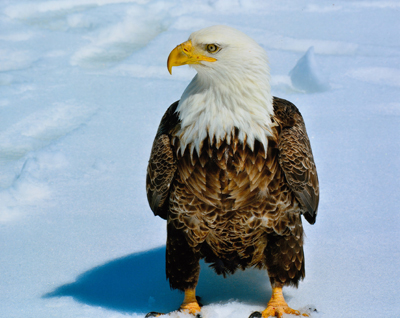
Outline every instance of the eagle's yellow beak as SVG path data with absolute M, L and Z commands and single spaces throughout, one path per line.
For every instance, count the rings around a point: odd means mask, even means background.
M 172 67 L 177 66 L 188 64 L 201 64 L 201 61 L 205 61 L 212 62 L 216 61 L 216 59 L 202 54 L 197 50 L 195 48 L 190 40 L 189 40 L 181 44 L 171 51 L 170 56 L 169 54 L 167 65 L 169 73 L 172 74 Z

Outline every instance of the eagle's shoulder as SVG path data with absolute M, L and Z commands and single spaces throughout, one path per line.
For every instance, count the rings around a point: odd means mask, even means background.
M 274 97 L 274 119 L 280 127 L 278 143 L 279 153 L 279 163 L 285 175 L 288 185 L 294 193 L 303 210 L 303 214 L 309 223 L 315 223 L 319 201 L 319 183 L 315 164 L 310 143 L 303 118 L 297 107 L 290 102 L 286 100 Z
M 156 138 L 164 134 L 170 136 L 172 131 L 174 130 L 179 123 L 180 122 L 179 115 L 176 111 L 179 103 L 179 101 L 177 101 L 170 105 L 170 106 L 165 113 L 160 122 L 157 133 Z
M 147 197 L 150 206 L 154 214 L 166 219 L 168 212 L 168 201 L 170 186 L 177 168 L 176 159 L 171 146 L 171 135 L 179 124 L 179 117 L 176 111 L 179 101 L 177 101 L 168 108 L 163 117 L 158 128 L 156 136 L 154 140 L 148 165 L 147 169 L 146 184 Z
M 275 121 L 283 128 L 287 128 L 292 127 L 296 124 L 302 123 L 304 126 L 304 122 L 300 112 L 296 106 L 292 103 L 284 99 L 279 98 L 274 96 L 273 100 L 274 116 Z

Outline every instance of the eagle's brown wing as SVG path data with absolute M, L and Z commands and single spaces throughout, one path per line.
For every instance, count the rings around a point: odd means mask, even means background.
M 275 114 L 274 118 L 281 128 L 278 145 L 279 151 L 279 163 L 284 173 L 289 186 L 294 193 L 296 197 L 303 209 L 302 213 L 306 219 L 311 224 L 315 224 L 319 200 L 319 185 L 318 178 L 310 143 L 302 116 L 296 106 L 285 100 L 274 97 L 274 110 Z
M 176 112 L 175 113 L 179 101 L 177 101 L 168 108 L 161 121 L 155 138 L 153 144 L 147 170 L 146 183 L 147 198 L 150 206 L 154 214 L 166 220 L 168 213 L 168 201 L 171 183 L 172 183 L 176 169 L 176 159 L 171 147 L 170 137 L 171 131 L 175 129 L 179 122 L 179 118 Z

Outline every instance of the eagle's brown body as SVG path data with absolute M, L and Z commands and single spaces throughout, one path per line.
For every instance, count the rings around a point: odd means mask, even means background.
M 238 131 L 233 133 L 229 142 L 204 139 L 199 154 L 188 146 L 182 154 L 180 150 L 180 138 L 177 134 L 180 129 L 179 115 L 176 111 L 178 102 L 174 103 L 167 111 L 160 124 L 153 146 L 147 172 L 147 194 L 150 205 L 154 213 L 166 219 L 168 228 L 166 271 L 171 287 L 183 290 L 196 287 L 199 271 L 199 260 L 204 257 L 219 274 L 232 273 L 238 268 L 244 269 L 251 266 L 267 269 L 272 284 L 296 285 L 304 276 L 303 233 L 301 218 L 302 213 L 310 223 L 314 223 L 319 199 L 318 179 L 310 145 L 302 117 L 294 105 L 282 99 L 274 98 L 274 112 L 272 134 L 268 139 L 267 149 L 256 140 L 253 149 L 239 141 Z

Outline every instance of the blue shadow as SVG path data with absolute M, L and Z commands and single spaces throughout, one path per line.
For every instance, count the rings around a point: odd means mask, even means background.
M 44 298 L 70 296 L 76 300 L 85 304 L 98 306 L 124 312 L 142 312 L 157 311 L 166 312 L 176 310 L 183 300 L 183 294 L 177 291 L 170 290 L 169 285 L 165 277 L 165 246 L 140 253 L 132 254 L 122 258 L 111 261 L 103 265 L 94 268 L 78 276 L 75 282 L 61 286 L 43 296 Z M 244 271 L 239 271 L 225 279 L 221 276 L 216 275 L 212 269 L 202 262 L 201 271 L 197 293 L 201 298 L 203 304 L 228 301 L 233 299 L 253 304 L 265 305 L 271 295 L 271 290 L 266 271 L 262 271 L 251 269 Z

